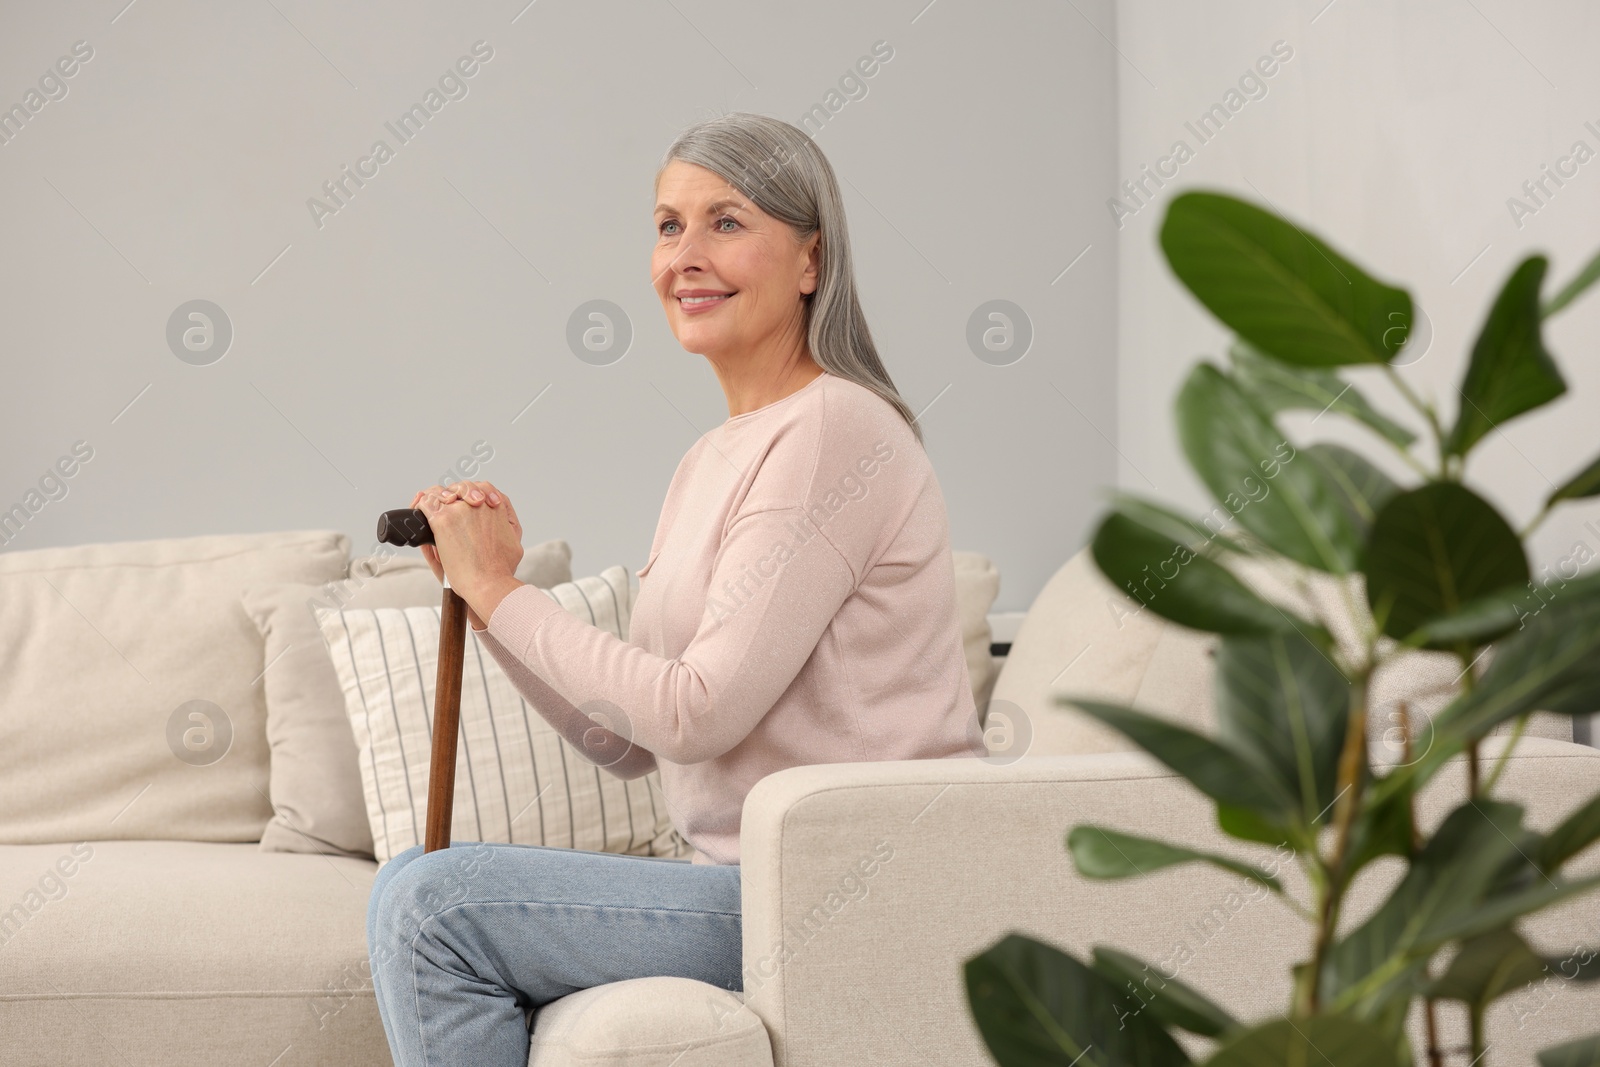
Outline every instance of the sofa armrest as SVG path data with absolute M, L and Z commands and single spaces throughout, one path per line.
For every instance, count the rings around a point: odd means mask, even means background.
M 1139 753 L 1028 758 L 1003 766 L 972 758 L 817 765 L 786 769 L 760 780 L 745 801 L 741 834 L 745 1003 L 767 1025 L 777 1067 L 844 1064 L 992 1064 L 968 1011 L 961 963 L 1015 927 L 1057 944 L 1106 932 L 1084 909 L 1114 909 L 1116 888 L 1077 880 L 1062 840 L 1078 820 L 1111 820 L 1150 797 L 1152 783 L 1167 783 L 1163 804 L 1193 821 L 1203 818 L 1205 804 L 1164 769 Z
M 1065 834 L 1077 823 L 1097 823 L 1258 861 L 1272 853 L 1220 835 L 1211 803 L 1173 773 L 1138 752 L 1028 758 L 1005 766 L 967 759 L 817 765 L 785 769 L 758 782 L 745 801 L 741 836 L 745 1005 L 767 1025 L 777 1067 L 832 1067 L 838 1063 L 992 1065 L 968 1008 L 962 964 L 1013 930 L 1084 956 L 1093 944 L 1113 944 L 1206 991 L 1243 1018 L 1263 1017 L 1286 1007 L 1288 965 L 1303 957 L 1309 943 L 1307 927 L 1282 903 L 1244 879 L 1209 867 L 1182 866 L 1123 882 L 1095 882 L 1078 876 L 1064 847 Z M 1547 827 L 1600 788 L 1600 751 L 1568 743 L 1524 739 L 1498 792 L 1528 805 L 1531 825 Z M 1587 1032 L 1596 998 L 1559 989 L 1537 1026 L 1502 1039 L 1536 1048 Z M 1447 802 L 1459 801 L 1461 768 L 1446 767 L 1419 807 L 1423 823 L 1437 822 Z M 1534 932 L 1600 914 L 1592 898 L 1581 898 L 1536 919 Z M 1386 868 L 1363 880 L 1352 914 L 1362 914 L 1384 894 L 1396 870 Z M 1305 885 L 1291 862 L 1278 871 L 1303 900 Z

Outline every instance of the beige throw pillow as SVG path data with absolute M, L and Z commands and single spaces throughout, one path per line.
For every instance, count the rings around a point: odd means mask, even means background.
M 688 848 L 671 824 L 657 771 L 630 781 L 619 780 L 582 756 L 523 699 L 494 659 L 469 634 L 463 675 L 451 839 L 542 845 L 638 855 L 687 857 Z M 428 794 L 440 611 L 436 608 L 317 610 L 317 615 L 331 651 L 355 742 L 375 856 L 380 863 L 423 840 Z M 548 592 L 571 613 L 626 640 L 636 586 L 628 569 L 616 565 L 595 576 L 551 587 Z
M 975 703 L 982 720 L 995 681 L 996 671 L 994 658 L 991 654 L 992 630 L 989 621 L 989 613 L 997 597 L 1000 586 L 1000 574 L 991 560 L 982 553 L 967 551 L 953 551 L 957 606 L 966 660 Z
M 315 530 L 109 543 L 4 553 L 0 563 L 0 842 L 17 844 L 106 839 L 171 839 L 228 842 L 257 842 L 272 813 L 268 794 L 269 758 L 262 681 L 263 639 L 239 603 L 243 589 L 264 582 L 321 583 L 343 575 L 351 546 L 342 532 Z
M 340 682 L 312 609 L 429 607 L 440 604 L 441 586 L 420 554 L 394 551 L 352 559 L 346 576 L 317 586 L 295 583 L 266 584 L 246 590 L 241 601 L 265 642 L 266 735 L 271 751 L 270 796 L 274 814 L 261 833 L 260 850 L 373 857 L 373 847 L 356 753 Z M 564 540 L 552 540 L 526 548 L 516 574 L 520 581 L 548 588 L 571 580 L 571 549 Z

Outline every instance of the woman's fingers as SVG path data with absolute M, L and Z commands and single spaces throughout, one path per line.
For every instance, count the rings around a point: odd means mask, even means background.
M 444 572 L 435 546 L 431 545 L 420 546 L 421 552 L 437 579 L 442 583 L 444 579 Z
M 493 507 L 498 506 L 504 498 L 488 481 L 461 481 L 443 489 L 443 499 L 447 502 L 459 499 L 475 506 L 486 503 Z

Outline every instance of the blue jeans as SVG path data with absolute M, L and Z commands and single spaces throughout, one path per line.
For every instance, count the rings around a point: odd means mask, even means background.
M 470 1063 L 477 1067 L 526 1067 L 533 1012 L 544 1004 L 581 989 L 631 978 L 662 975 L 694 978 L 732 991 L 742 991 L 741 869 L 736 865 L 695 865 L 686 860 L 608 854 L 545 846 L 453 842 L 453 847 L 426 854 L 420 845 L 397 854 L 378 871 L 368 903 L 367 936 L 376 999 L 397 1067 Z

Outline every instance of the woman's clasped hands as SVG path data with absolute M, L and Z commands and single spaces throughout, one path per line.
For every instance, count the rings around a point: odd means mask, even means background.
M 422 554 L 441 583 L 448 576 L 450 586 L 468 602 L 471 626 L 481 630 L 502 598 L 521 584 L 514 576 L 523 556 L 522 528 L 508 496 L 486 481 L 460 481 L 447 486 L 433 485 L 416 493 L 410 507 L 424 511 L 433 534 L 434 544 L 421 546 Z

